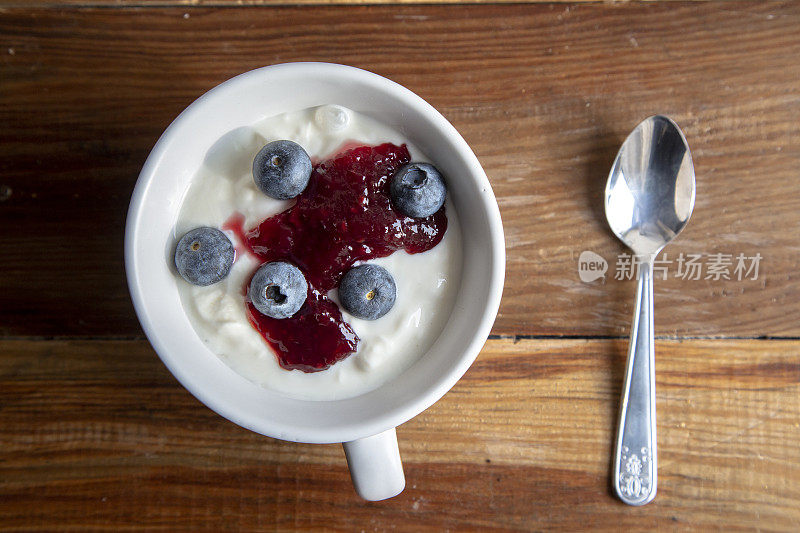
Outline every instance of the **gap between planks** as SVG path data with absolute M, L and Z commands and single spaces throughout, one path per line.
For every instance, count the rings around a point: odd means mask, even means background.
M 39 336 L 33 335 L 25 336 L 10 336 L 0 336 L 0 343 L 4 341 L 21 341 L 38 342 L 61 341 L 89 342 L 148 341 L 145 335 L 111 335 L 107 336 L 87 335 L 49 335 Z M 515 342 L 536 340 L 547 341 L 570 340 L 621 340 L 628 339 L 629 335 L 585 335 L 577 334 L 573 335 L 523 334 L 491 334 L 487 337 L 487 341 L 504 340 L 510 340 Z M 691 335 L 685 336 L 663 335 L 657 335 L 653 338 L 657 341 L 691 341 L 696 340 L 729 341 L 800 341 L 800 336 L 772 336 L 768 335 L 754 336 L 735 336 Z

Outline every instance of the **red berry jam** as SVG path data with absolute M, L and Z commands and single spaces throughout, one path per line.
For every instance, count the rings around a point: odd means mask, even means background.
M 264 221 L 244 235 L 247 248 L 264 262 L 282 260 L 291 262 L 302 270 L 309 284 L 308 299 L 294 317 L 278 320 L 261 315 L 248 301 L 248 314 L 250 321 L 277 353 L 280 365 L 286 369 L 298 369 L 308 372 L 322 371 L 356 351 L 359 339 L 350 326 L 344 322 L 339 307 L 326 296 L 327 292 L 337 286 L 343 274 L 356 262 L 387 256 L 400 248 L 412 254 L 430 250 L 440 242 L 447 228 L 447 220 L 444 207 L 429 217 L 418 219 L 406 217 L 393 209 L 389 194 L 389 182 L 394 173 L 411 159 L 407 147 L 387 143 L 377 146 L 361 146 L 342 152 L 330 159 L 315 165 L 308 185 L 293 207 Z
M 262 314 L 248 301 L 247 306 L 247 314 L 251 323 L 276 352 L 280 366 L 287 370 L 298 369 L 307 372 L 323 371 L 356 350 L 359 339 L 349 325 L 343 322 L 341 312 L 335 303 L 317 290 L 309 287 L 307 299 L 303 306 L 292 317 L 285 319 L 275 319 Z

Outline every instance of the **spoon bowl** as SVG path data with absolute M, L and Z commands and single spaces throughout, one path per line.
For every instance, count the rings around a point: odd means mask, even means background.
M 693 210 L 695 198 L 695 177 L 690 150 L 683 134 L 676 124 L 668 117 L 658 115 L 647 118 L 632 131 L 623 144 L 613 164 L 605 191 L 605 209 L 608 222 L 614 234 L 639 256 L 656 254 L 684 228 Z
M 677 125 L 668 117 L 657 115 L 646 119 L 635 128 L 622 145 L 611 169 L 605 191 L 605 211 L 608 222 L 615 235 L 633 251 L 638 269 L 638 287 L 622 396 L 614 461 L 613 485 L 620 500 L 631 505 L 642 505 L 654 500 L 657 486 L 657 469 L 652 265 L 657 254 L 685 228 L 693 210 L 696 186 L 692 158 L 686 139 Z

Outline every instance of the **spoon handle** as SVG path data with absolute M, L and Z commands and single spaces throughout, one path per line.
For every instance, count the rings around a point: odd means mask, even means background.
M 650 262 L 642 260 L 640 264 L 636 303 L 634 312 L 620 412 L 614 464 L 613 484 L 618 497 L 628 505 L 643 505 L 652 501 L 656 494 L 657 484 L 656 421 L 653 315 L 653 282 Z

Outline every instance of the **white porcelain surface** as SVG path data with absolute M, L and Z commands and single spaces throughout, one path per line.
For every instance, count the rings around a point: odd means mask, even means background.
M 395 427 L 379 434 L 349 442 L 343 443 L 344 449 L 355 490 L 364 499 L 370 501 L 379 501 L 393 497 L 401 493 L 405 487 L 405 479 L 397 440 Z
M 490 331 L 498 309 L 504 277 L 505 259 L 503 232 L 496 200 L 481 166 L 461 136 L 435 109 L 405 88 L 382 77 L 353 67 L 320 63 L 294 63 L 261 68 L 236 77 L 216 87 L 195 101 L 168 127 L 152 151 L 140 175 L 131 200 L 126 229 L 125 258 L 129 286 L 138 317 L 151 344 L 172 373 L 196 397 L 219 414 L 244 427 L 274 438 L 303 442 L 328 443 L 352 441 L 387 431 L 422 412 L 450 389 L 474 361 Z M 463 235 L 464 268 L 454 312 L 434 346 L 404 374 L 373 392 L 345 400 L 322 402 L 291 399 L 256 385 L 233 371 L 205 346 L 194 331 L 183 310 L 170 264 L 174 224 L 189 183 L 211 146 L 226 133 L 273 114 L 331 103 L 343 105 L 371 116 L 395 128 L 427 153 L 448 178 L 449 194 L 459 213 Z

